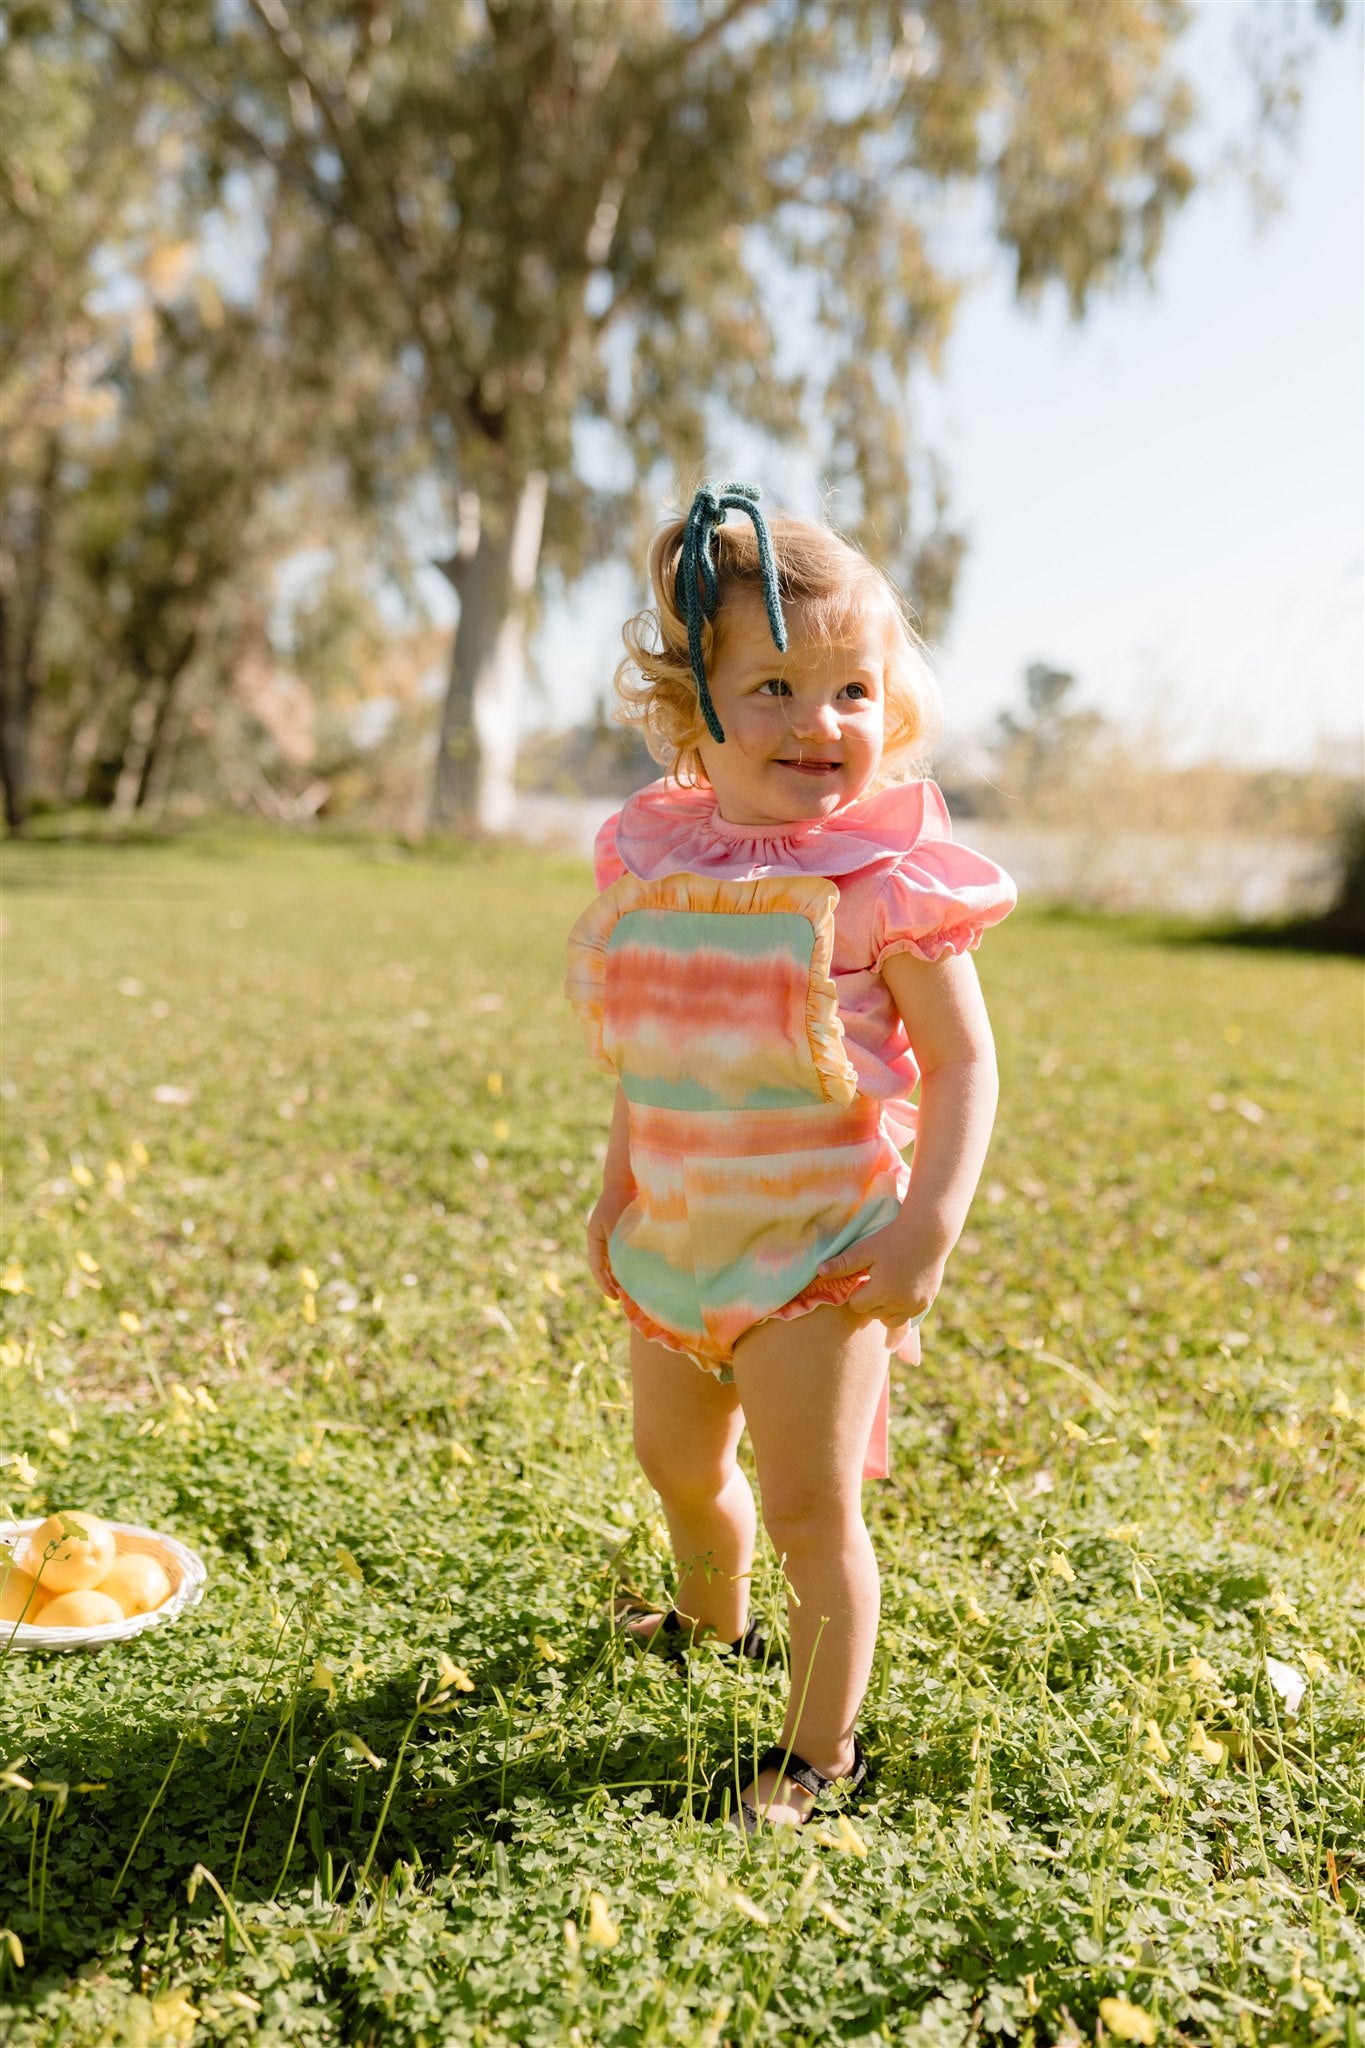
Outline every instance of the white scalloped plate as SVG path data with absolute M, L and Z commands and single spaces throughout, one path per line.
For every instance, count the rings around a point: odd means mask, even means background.
M 157 1558 L 171 1582 L 171 1593 L 157 1610 L 90 1628 L 45 1628 L 40 1624 L 0 1622 L 0 1651 L 62 1651 L 91 1648 L 128 1640 L 150 1629 L 171 1623 L 200 1600 L 206 1580 L 206 1568 L 199 1556 L 173 1537 L 140 1526 L 111 1522 L 117 1554 L 144 1553 Z M 20 1538 L 41 1526 L 43 1517 L 0 1525 L 0 1544 L 13 1550 Z

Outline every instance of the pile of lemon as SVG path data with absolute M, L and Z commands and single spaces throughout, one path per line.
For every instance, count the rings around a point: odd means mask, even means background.
M 10 1562 L 0 1548 L 0 1620 L 58 1628 L 91 1628 L 150 1612 L 167 1601 L 173 1589 L 167 1572 L 154 1556 L 137 1552 L 118 1554 L 114 1530 L 104 1519 L 82 1512 L 57 1512 L 21 1539 Z

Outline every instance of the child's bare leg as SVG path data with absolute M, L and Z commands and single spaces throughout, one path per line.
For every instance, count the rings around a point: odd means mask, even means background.
M 881 1322 L 857 1318 L 844 1308 L 826 1306 L 794 1319 L 760 1324 L 735 1347 L 735 1378 L 752 1439 L 761 1492 L 764 1524 L 797 1599 L 789 1599 L 792 1691 L 780 1740 L 830 1778 L 853 1768 L 853 1731 L 870 1676 L 879 1619 L 880 1592 L 878 1564 L 861 1513 L 861 1468 L 888 1360 L 887 1334 Z M 801 1820 L 813 1802 L 805 1790 L 786 1780 L 768 1815 L 776 1823 Z M 743 1793 L 749 1805 L 766 1807 L 778 1780 L 771 1769 Z
M 632 1333 L 630 1353 L 634 1394 L 634 1444 L 641 1466 L 661 1498 L 680 1575 L 674 1605 L 682 1619 L 714 1629 L 725 1641 L 733 1641 L 745 1631 L 756 1530 L 756 1514 L 752 1491 L 735 1455 L 745 1422 L 735 1385 L 722 1385 L 687 1358 Z M 643 1640 L 654 1634 L 659 1618 L 646 1618 L 634 1625 Z

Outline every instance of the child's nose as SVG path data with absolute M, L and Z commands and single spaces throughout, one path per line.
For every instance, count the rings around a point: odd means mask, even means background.
M 800 738 L 834 739 L 838 737 L 841 729 L 837 712 L 833 704 L 825 701 L 798 701 L 791 713 L 793 727 Z

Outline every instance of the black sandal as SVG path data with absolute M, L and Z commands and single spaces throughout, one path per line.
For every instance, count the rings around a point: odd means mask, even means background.
M 840 1779 L 827 1778 L 794 1751 L 789 1754 L 782 1743 L 769 1746 L 756 1761 L 754 1780 L 771 1767 L 810 1793 L 818 1801 L 838 1784 L 847 1788 L 837 1804 L 841 1807 L 852 1799 L 868 1778 L 868 1763 L 856 1730 L 853 1737 L 855 1754 L 853 1768 Z M 739 1824 L 747 1836 L 759 1833 L 761 1826 L 760 1813 L 741 1799 Z M 793 1824 L 801 1828 L 816 1819 L 828 1817 L 828 1810 L 812 1807 L 806 1818 Z
M 685 1649 L 692 1637 L 692 1627 L 672 1607 L 663 1615 L 658 1628 L 647 1638 L 638 1637 L 630 1626 L 631 1620 L 644 1618 L 658 1610 L 628 1604 L 614 1614 L 616 1630 L 622 1637 L 635 1643 L 646 1653 L 660 1654 L 675 1665 L 682 1666 L 685 1661 Z M 767 1644 L 756 1620 L 751 1619 L 744 1633 L 738 1639 L 722 1644 L 733 1656 L 763 1663 L 767 1657 Z M 661 1637 L 686 1639 L 681 1641 L 656 1644 Z

